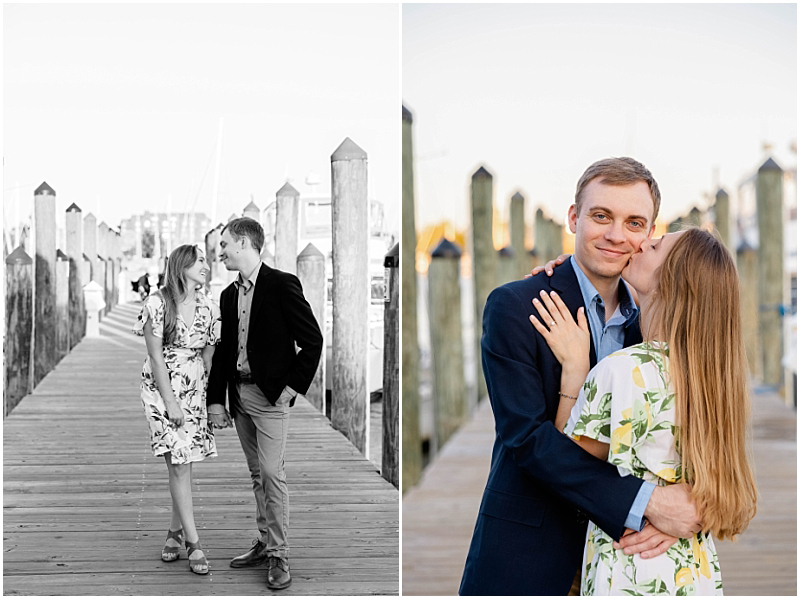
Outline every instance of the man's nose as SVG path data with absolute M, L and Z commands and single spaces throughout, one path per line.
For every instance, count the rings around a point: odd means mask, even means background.
M 623 225 L 620 223 L 613 223 L 606 231 L 606 238 L 610 241 L 617 243 L 621 243 L 625 241 L 625 237 L 623 229 Z

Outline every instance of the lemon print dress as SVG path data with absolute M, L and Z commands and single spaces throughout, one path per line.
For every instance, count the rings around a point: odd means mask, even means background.
M 681 475 L 681 460 L 676 448 L 676 425 L 674 392 L 668 384 L 668 349 L 665 343 L 641 343 L 614 353 L 599 362 L 590 372 L 563 432 L 574 437 L 584 436 L 609 444 L 608 462 L 616 465 L 621 475 L 633 475 L 659 486 L 677 482 Z M 625 555 L 622 550 L 613 549 L 611 537 L 590 521 L 587 533 L 582 574 L 581 595 L 723 595 L 720 570 L 712 535 L 699 533 L 689 539 L 680 539 L 662 555 L 649 559 Z

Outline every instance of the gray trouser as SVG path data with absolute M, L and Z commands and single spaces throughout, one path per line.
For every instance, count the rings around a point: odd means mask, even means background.
M 235 418 L 236 429 L 250 470 L 257 511 L 257 524 L 262 540 L 266 545 L 268 555 L 287 558 L 289 549 L 287 532 L 289 520 L 289 500 L 284 465 L 284 456 L 288 429 L 289 399 L 279 399 L 275 406 L 271 405 L 257 386 L 252 384 L 240 384 L 239 388 L 240 406 Z

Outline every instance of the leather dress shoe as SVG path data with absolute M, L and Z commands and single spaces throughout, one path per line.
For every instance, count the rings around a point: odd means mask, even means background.
M 291 585 L 291 577 L 289 569 L 288 559 L 270 555 L 268 563 L 268 577 L 267 584 L 268 588 L 275 590 L 285 589 Z
M 266 544 L 259 539 L 254 540 L 252 548 L 246 553 L 232 559 L 229 565 L 233 568 L 238 568 L 254 566 L 262 564 L 267 561 L 268 557 Z

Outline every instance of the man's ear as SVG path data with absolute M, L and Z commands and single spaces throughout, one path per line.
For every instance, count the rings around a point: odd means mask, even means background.
M 572 234 L 576 234 L 578 213 L 577 209 L 576 204 L 572 204 L 569 209 L 568 214 L 568 222 L 569 228 Z

